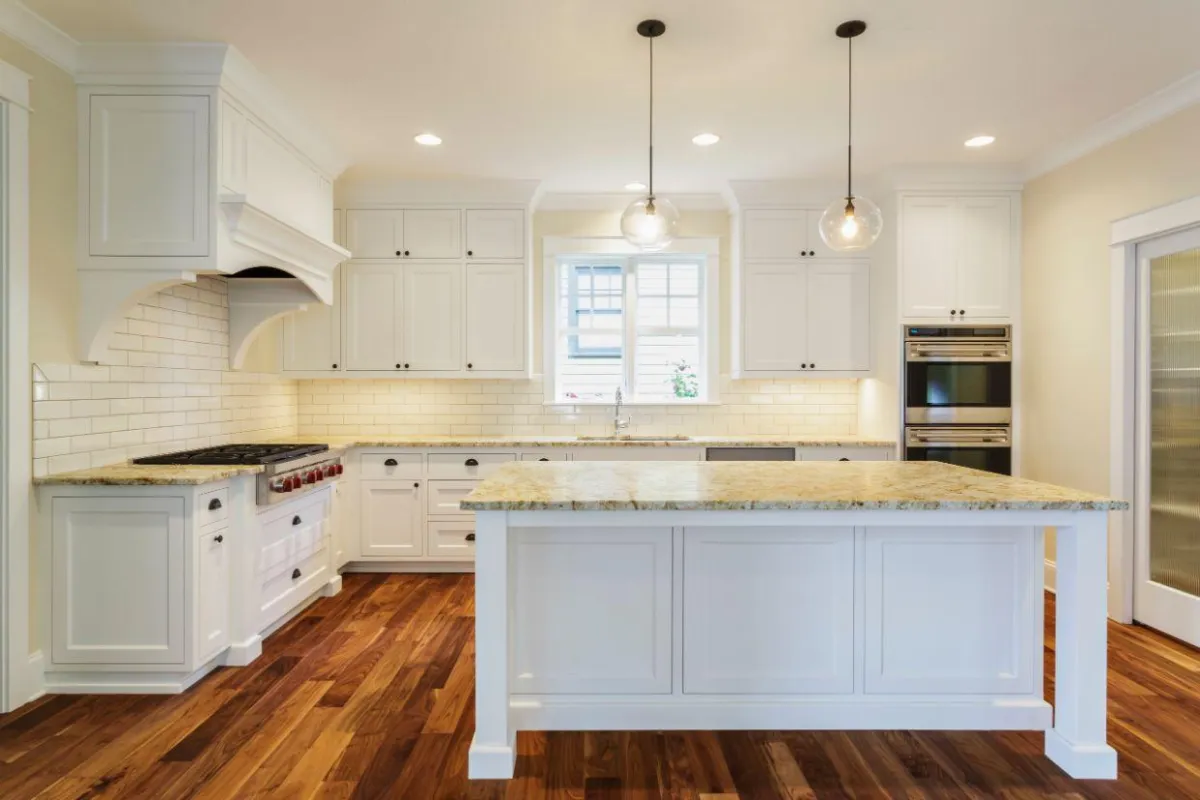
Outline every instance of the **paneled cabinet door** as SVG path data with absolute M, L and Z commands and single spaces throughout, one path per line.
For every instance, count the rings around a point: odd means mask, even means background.
M 345 367 L 350 370 L 403 370 L 403 333 L 401 319 L 403 304 L 403 265 L 363 263 L 352 262 L 345 265 L 346 319 Z
M 523 264 L 481 264 L 469 263 L 466 268 L 466 358 L 469 370 L 477 372 L 488 371 L 519 371 L 525 369 L 526 323 L 526 301 L 525 268 Z
M 403 240 L 404 212 L 398 210 L 382 209 L 371 209 L 367 210 L 347 210 L 346 215 L 346 247 L 351 251 L 353 258 L 364 259 L 372 258 L 393 259 L 401 256 L 403 251 Z
M 283 371 L 326 371 L 342 369 L 341 356 L 340 291 L 341 267 L 334 275 L 334 304 L 328 305 L 317 302 L 311 302 L 306 310 L 286 315 L 283 319 Z
M 207 256 L 209 252 L 210 187 L 209 97 L 203 96 L 140 95 L 136 96 L 91 96 L 90 105 L 88 205 L 89 219 L 89 253 L 94 256 Z
M 200 536 L 198 544 L 198 563 L 199 589 L 197 595 L 198 608 L 197 613 L 198 627 L 196 639 L 197 653 L 196 662 L 200 664 L 223 650 L 229 643 L 230 579 L 230 544 L 227 530 L 219 530 Z
M 747 210 L 743 217 L 743 258 L 748 259 L 793 259 L 803 257 L 808 251 L 810 237 L 808 211 L 801 209 L 778 209 L 774 210 Z
M 742 319 L 743 333 L 743 371 L 798 371 L 807 354 L 807 327 L 804 320 L 806 285 L 805 265 L 799 263 L 748 263 L 744 271 Z
M 420 209 L 403 211 L 403 250 L 406 257 L 417 259 L 456 259 L 462 257 L 462 215 L 458 209 Z
M 404 361 L 410 370 L 437 371 L 455 371 L 463 369 L 462 347 L 462 264 L 403 264 L 404 298 L 402 319 L 404 344 Z
M 903 313 L 905 317 L 951 317 L 950 311 L 957 308 L 957 269 L 959 246 L 958 204 L 954 197 L 910 197 L 903 200 L 901 241 L 902 285 L 901 289 Z
M 520 259 L 524 257 L 525 247 L 525 213 L 519 209 L 497 209 L 495 210 L 467 210 L 466 215 L 467 249 L 467 257 L 478 259 Z
M 423 550 L 422 519 L 423 490 L 421 481 L 364 480 L 360 482 L 360 512 L 361 556 L 369 558 L 404 558 L 422 556 Z
M 957 299 L 958 307 L 967 321 L 980 318 L 1002 318 L 1010 315 L 1010 284 L 1012 235 L 1011 200 L 1007 197 L 969 197 L 960 199 L 959 213 L 960 229 L 958 262 Z
M 807 362 L 814 371 L 864 371 L 870 368 L 870 312 L 869 265 L 865 263 L 814 263 L 806 266 L 807 299 L 806 318 Z

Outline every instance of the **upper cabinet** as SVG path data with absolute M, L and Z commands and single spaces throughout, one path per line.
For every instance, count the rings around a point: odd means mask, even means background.
M 347 238 L 348 248 L 355 259 L 458 259 L 462 257 L 462 212 L 456 209 L 415 209 L 405 210 L 383 209 L 347 210 Z
M 525 258 L 525 216 L 523 211 L 518 209 L 471 209 L 466 211 L 466 229 L 467 257 L 478 260 L 513 260 Z
M 899 262 L 902 317 L 909 320 L 982 321 L 1005 320 L 1011 317 L 1018 277 L 1015 254 L 1016 198 L 1009 195 L 952 197 L 922 195 L 901 197 Z
M 747 260 L 781 260 L 843 257 L 844 255 L 831 250 L 825 245 L 819 234 L 819 221 L 822 213 L 821 209 L 751 209 L 743 213 L 743 258 Z

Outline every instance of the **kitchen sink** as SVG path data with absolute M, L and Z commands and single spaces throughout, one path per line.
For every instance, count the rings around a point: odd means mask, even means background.
M 577 436 L 576 439 L 582 441 L 619 441 L 642 442 L 679 441 L 690 441 L 692 437 L 685 435 L 630 435 L 621 434 L 617 435 L 591 435 Z

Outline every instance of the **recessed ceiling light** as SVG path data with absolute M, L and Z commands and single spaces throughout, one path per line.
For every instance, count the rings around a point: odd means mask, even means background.
M 693 143 L 699 146 L 710 146 L 720 141 L 720 137 L 718 135 L 711 133 L 701 133 L 692 138 Z
M 630 191 L 645 191 L 647 188 L 646 184 L 639 182 L 632 182 L 625 185 L 625 190 Z
M 995 140 L 995 136 L 985 135 L 980 135 L 969 139 L 965 142 L 965 146 L 974 148 L 983 147 L 992 144 Z
M 426 146 L 436 146 L 442 144 L 442 139 L 436 135 L 431 133 L 423 133 L 414 137 L 414 141 L 419 144 Z

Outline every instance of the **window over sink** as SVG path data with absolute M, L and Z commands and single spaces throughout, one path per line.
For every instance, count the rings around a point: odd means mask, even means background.
M 616 253 L 560 254 L 547 257 L 547 279 L 552 291 L 546 293 L 547 402 L 565 404 L 612 403 L 618 386 L 630 403 L 667 405 L 714 401 L 716 329 L 716 305 L 709 293 L 716 291 L 716 254 L 703 253 L 620 254 Z

